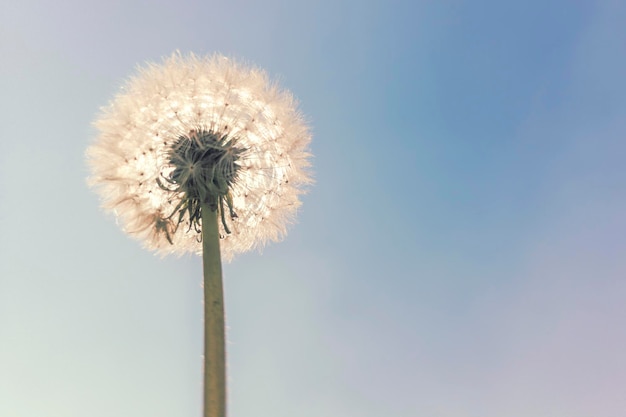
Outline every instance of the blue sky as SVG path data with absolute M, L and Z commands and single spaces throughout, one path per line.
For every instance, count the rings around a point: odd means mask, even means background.
M 305 417 L 554 417 L 621 416 L 626 406 L 626 279 L 626 207 L 624 166 L 626 122 L 626 4 L 618 1 L 365 1 L 271 2 L 7 1 L 0 8 L 0 413 L 10 417 L 201 416 L 201 264 L 196 257 L 158 259 L 124 234 L 98 207 L 98 197 L 85 186 L 84 151 L 96 135 L 91 121 L 140 62 L 159 60 L 175 51 L 230 54 L 260 65 L 295 94 L 312 125 L 316 184 L 305 197 L 299 220 L 284 242 L 239 257 L 225 267 L 230 416 Z

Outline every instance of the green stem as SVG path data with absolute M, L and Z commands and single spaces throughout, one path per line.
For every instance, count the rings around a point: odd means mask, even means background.
M 211 209 L 208 204 L 201 205 L 202 220 L 203 261 L 204 283 L 204 317 L 205 321 L 204 350 L 204 417 L 226 417 L 226 386 L 224 304 L 221 261 L 220 254 L 219 232 L 217 218 L 217 212 Z

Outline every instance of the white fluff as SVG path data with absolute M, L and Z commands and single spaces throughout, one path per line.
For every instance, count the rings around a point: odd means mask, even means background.
M 237 181 L 232 187 L 233 206 L 238 217 L 228 224 L 232 234 L 227 234 L 220 223 L 222 257 L 229 261 L 235 254 L 263 246 L 268 241 L 279 241 L 286 232 L 286 226 L 294 220 L 303 186 L 310 182 L 308 146 L 311 136 L 291 94 L 270 83 L 265 71 L 248 67 L 222 56 L 200 57 L 175 54 L 159 65 L 151 64 L 140 70 L 138 75 L 130 79 L 120 92 L 95 122 L 100 134 L 86 152 L 92 172 L 89 182 L 98 190 L 105 208 L 114 212 L 125 231 L 159 254 L 202 253 L 198 234 L 186 219 L 171 236 L 173 244 L 168 241 L 163 220 L 177 204 L 176 196 L 158 186 L 157 181 L 169 169 L 167 156 L 168 146 L 181 136 L 195 130 L 209 130 L 226 134 L 237 141 L 237 146 L 246 150 L 238 162 L 240 168 Z

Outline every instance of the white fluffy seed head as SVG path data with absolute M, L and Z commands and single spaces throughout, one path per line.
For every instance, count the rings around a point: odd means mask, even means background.
M 230 186 L 229 195 L 235 216 L 228 219 L 229 234 L 220 223 L 222 257 L 229 261 L 235 254 L 262 247 L 266 242 L 279 240 L 285 235 L 287 225 L 293 221 L 305 186 L 311 182 L 309 152 L 310 133 L 291 94 L 270 83 L 265 71 L 245 66 L 231 59 L 218 55 L 203 57 L 175 54 L 160 64 L 149 64 L 128 82 L 95 122 L 99 135 L 86 152 L 92 174 L 88 182 L 98 190 L 105 208 L 114 212 L 125 231 L 159 254 L 200 253 L 202 248 L 198 231 L 190 222 L 189 214 L 184 212 L 179 225 L 179 213 L 172 215 L 184 196 L 161 185 L 173 172 L 171 147 L 182 137 L 192 137 L 195 132 L 208 132 L 231 139 L 240 153 L 236 160 L 237 176 Z

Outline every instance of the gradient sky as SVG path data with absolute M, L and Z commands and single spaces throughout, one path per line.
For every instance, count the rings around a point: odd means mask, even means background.
M 4 0 L 0 12 L 0 417 L 150 417 L 200 416 L 202 331 L 201 264 L 197 257 L 159 259 L 122 233 L 112 217 L 101 212 L 97 195 L 87 188 L 84 152 L 97 133 L 90 123 L 139 63 L 158 60 L 176 50 L 234 55 L 259 65 L 295 94 L 312 125 L 316 184 L 306 196 L 298 222 L 283 242 L 240 256 L 225 267 L 230 417 L 623 417 L 626 409 L 626 81 L 626 2 L 614 0 L 446 1 L 150 1 Z

